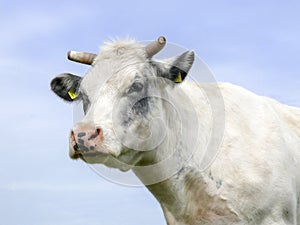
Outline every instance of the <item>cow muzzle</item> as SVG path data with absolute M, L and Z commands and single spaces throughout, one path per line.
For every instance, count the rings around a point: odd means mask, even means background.
M 105 155 L 105 153 L 98 150 L 101 148 L 103 141 L 103 132 L 101 128 L 85 124 L 77 124 L 72 130 L 70 136 L 70 149 L 69 154 L 72 159 L 75 159 L 80 158 L 84 160 L 85 155 L 86 156 L 90 156 L 102 154 Z

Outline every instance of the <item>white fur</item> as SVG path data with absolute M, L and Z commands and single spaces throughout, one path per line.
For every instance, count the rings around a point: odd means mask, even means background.
M 174 155 L 172 167 L 184 167 L 178 174 L 158 183 L 152 184 L 147 176 L 137 169 L 133 168 L 137 175 L 147 186 L 161 204 L 168 224 L 183 225 L 205 224 L 262 225 L 281 225 L 286 224 L 300 225 L 300 208 L 299 203 L 300 193 L 300 110 L 296 108 L 287 106 L 265 97 L 258 96 L 242 88 L 227 83 L 211 84 L 199 84 L 184 82 L 177 87 L 156 87 L 165 88 L 163 92 L 152 92 L 176 103 L 177 110 L 184 116 L 183 120 L 179 120 L 174 110 L 163 102 L 158 102 L 157 109 L 152 111 L 152 115 L 159 115 L 164 121 L 166 128 L 166 138 L 161 145 L 157 147 L 155 154 L 148 153 L 130 153 L 121 156 L 127 161 L 137 165 L 142 158 L 156 163 L 170 155 Z M 83 80 L 81 88 L 87 93 L 92 103 L 91 107 L 82 122 L 91 123 L 103 129 L 104 139 L 102 150 L 111 153 L 112 157 L 118 158 L 122 150 L 120 139 L 116 136 L 112 112 L 118 99 L 118 93 L 123 92 L 131 83 L 135 73 L 145 69 L 145 64 L 148 60 L 142 46 L 133 42 L 117 42 L 103 47 L 92 68 Z M 151 177 L 159 178 L 168 173 L 170 164 L 162 164 L 159 170 L 152 171 Z M 213 130 L 214 122 L 219 120 L 214 117 L 213 110 L 220 115 L 224 114 L 224 120 L 220 120 L 216 126 L 223 130 L 222 137 L 217 137 L 218 132 Z M 95 159 L 91 163 L 100 162 L 126 171 L 131 168 L 113 164 L 109 158 L 103 161 Z M 211 100 L 219 101 L 216 91 L 221 91 L 223 106 L 219 103 L 219 108 L 211 108 Z M 189 140 L 189 127 L 191 130 L 197 126 L 197 136 L 195 140 Z M 223 141 L 218 145 L 208 145 L 214 138 Z M 183 133 L 177 133 L 182 121 L 186 126 Z M 179 139 L 181 141 L 179 153 L 173 154 Z M 160 135 L 161 129 L 154 123 L 156 135 Z M 143 132 L 135 126 L 127 128 L 135 132 Z M 191 121 L 194 112 L 197 116 L 197 120 Z M 192 156 L 184 165 L 179 164 Z M 208 155 L 214 151 L 218 148 L 217 154 Z M 143 125 L 145 120 L 138 123 Z
M 179 176 L 188 175 L 189 179 L 172 178 L 160 185 L 153 185 L 150 189 L 155 195 L 159 196 L 171 191 L 172 200 L 165 199 L 161 201 L 167 220 L 171 224 L 259 224 L 263 225 L 280 224 L 300 225 L 300 210 L 299 206 L 300 182 L 300 110 L 296 108 L 287 106 L 265 97 L 258 96 L 242 88 L 226 83 L 218 83 L 224 99 L 226 120 L 224 137 L 217 157 L 205 171 L 197 172 L 197 168 L 202 167 L 197 158 L 198 153 L 194 154 L 194 159 L 189 162 L 187 173 Z M 193 101 L 199 114 L 199 122 L 208 124 L 204 121 L 206 108 L 203 100 L 197 91 L 198 88 L 192 88 L 196 84 L 186 83 L 181 86 Z M 200 153 L 203 139 L 199 139 L 199 149 Z M 209 92 L 208 83 L 202 87 Z M 217 188 L 219 182 L 222 186 Z

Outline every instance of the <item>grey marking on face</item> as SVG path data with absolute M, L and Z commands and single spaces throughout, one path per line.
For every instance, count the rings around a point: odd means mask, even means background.
M 88 110 L 90 107 L 91 103 L 87 94 L 82 90 L 81 91 L 82 101 L 84 113 L 86 114 Z
M 87 134 L 85 132 L 81 132 L 79 133 L 78 133 L 77 137 L 80 138 L 85 136 Z
M 148 96 L 149 82 L 147 76 L 142 76 L 137 74 L 134 78 L 131 84 L 127 89 L 123 95 L 123 97 L 128 99 L 129 104 L 127 105 L 126 109 L 123 109 L 121 114 L 123 123 L 122 122 L 123 125 L 127 126 L 136 119 L 137 116 L 140 116 L 145 117 L 149 111 L 149 105 L 150 97 Z
M 89 150 L 86 146 L 79 144 L 78 146 L 80 151 L 83 152 L 88 152 Z
M 141 99 L 133 105 L 132 109 L 134 113 L 134 114 L 139 115 L 146 115 L 149 110 L 149 101 L 148 103 L 149 97 L 144 97 Z
M 88 140 L 90 140 L 95 139 L 99 134 L 97 129 L 94 134 L 89 137 Z
M 84 140 L 80 139 L 78 139 L 78 144 L 83 145 L 84 144 Z

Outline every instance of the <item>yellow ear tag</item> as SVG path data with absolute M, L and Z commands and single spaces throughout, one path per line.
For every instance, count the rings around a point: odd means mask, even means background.
M 179 71 L 177 78 L 175 80 L 176 83 L 181 83 L 182 81 L 181 73 Z
M 68 94 L 72 100 L 73 100 L 78 97 L 78 93 L 75 92 L 70 90 L 69 92 L 68 90 Z

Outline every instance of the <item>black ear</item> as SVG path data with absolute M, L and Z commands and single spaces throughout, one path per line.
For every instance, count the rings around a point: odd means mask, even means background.
M 80 83 L 82 79 L 81 77 L 72 74 L 66 73 L 59 75 L 52 80 L 50 86 L 51 86 L 51 90 L 57 95 L 63 99 L 67 101 L 75 101 L 80 99 L 79 90 Z
M 195 56 L 193 51 L 188 51 L 179 56 L 163 60 L 159 64 L 155 64 L 159 67 L 158 71 L 159 70 L 158 76 L 160 76 L 168 79 L 174 82 L 175 83 L 181 83 L 186 77 L 194 61 Z

